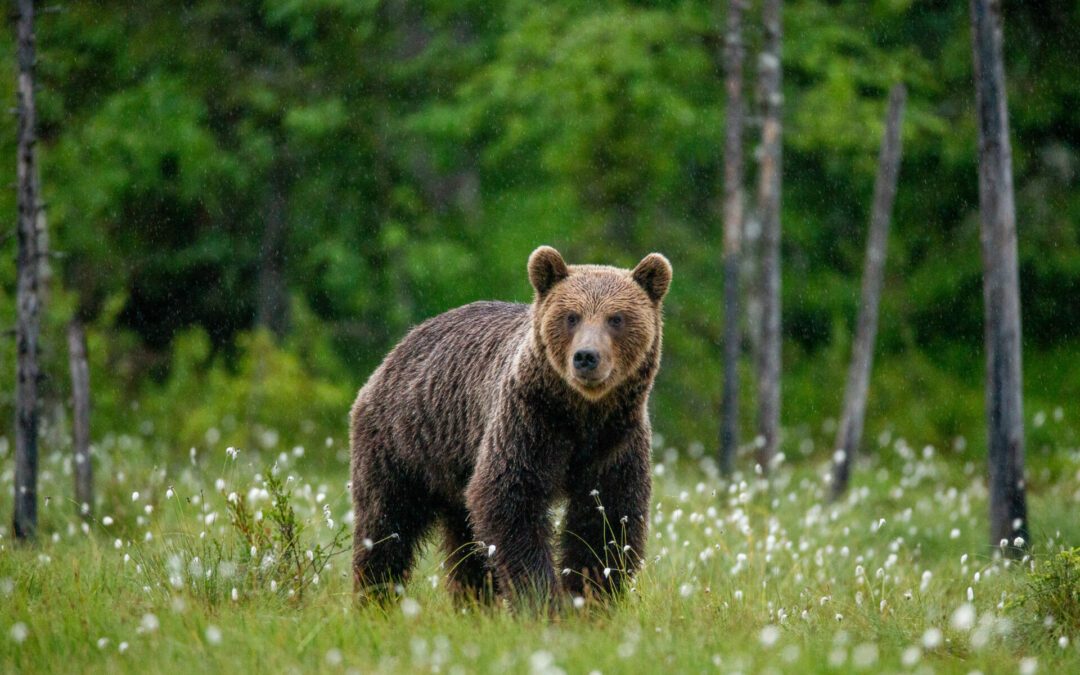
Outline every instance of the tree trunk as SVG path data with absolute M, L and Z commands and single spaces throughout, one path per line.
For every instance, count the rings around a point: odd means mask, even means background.
M 49 304 L 52 274 L 52 267 L 50 261 L 50 247 L 45 208 L 40 192 L 40 171 L 36 164 L 35 156 L 35 167 L 34 182 L 37 187 L 36 192 L 38 200 L 36 220 L 37 235 L 38 279 L 38 289 L 39 305 L 43 308 Z
M 260 260 L 256 314 L 256 325 L 268 329 L 280 340 L 288 332 L 289 318 L 288 295 L 285 276 L 285 243 L 287 230 L 288 182 L 283 168 L 275 168 L 270 178 L 264 216 L 264 227 L 260 249 Z
M 890 94 L 886 125 L 880 151 L 869 230 L 858 320 L 845 393 L 843 414 L 836 438 L 837 457 L 835 462 L 832 486 L 832 499 L 838 498 L 847 488 L 852 460 L 860 446 L 865 416 L 868 386 L 871 372 L 886 254 L 887 239 L 896 191 L 902 150 L 901 129 L 906 93 L 904 85 L 895 85 Z
M 990 499 L 990 540 L 995 547 L 1004 539 L 1011 546 L 1017 536 L 1029 542 L 1024 476 L 1024 440 L 1022 394 L 1021 332 L 1015 212 L 1003 58 L 1001 4 L 996 0 L 971 0 L 972 34 L 979 134 L 979 184 L 984 290 L 985 337 L 987 361 L 986 402 Z M 1013 554 L 1018 548 L 1007 548 Z
M 84 520 L 89 520 L 92 515 L 93 500 L 92 468 L 90 452 L 90 385 L 85 332 L 81 322 L 76 318 L 71 321 L 68 327 L 68 339 L 69 361 L 72 385 L 74 471 L 75 483 L 75 496 L 78 513 Z
M 18 248 L 17 257 L 17 322 L 16 329 L 17 353 L 15 447 L 15 469 L 13 529 L 16 539 L 32 539 L 37 527 L 38 401 L 38 339 L 40 326 L 39 267 L 38 223 L 39 193 L 37 182 L 34 89 L 35 46 L 33 29 L 34 11 L 33 0 L 18 0 L 17 37 L 18 82 L 17 93 L 18 130 L 17 169 Z
M 739 299 L 740 254 L 743 222 L 743 69 L 744 51 L 742 39 L 742 18 L 745 8 L 745 0 L 730 0 L 728 5 L 725 64 L 726 72 L 725 88 L 727 96 L 724 159 L 724 193 L 723 222 L 724 242 L 724 311 L 723 382 L 719 447 L 721 469 L 726 476 L 732 473 L 738 445 L 739 410 L 738 405 L 739 383 L 738 368 L 741 349 Z
M 782 0 L 763 0 L 764 47 L 759 62 L 759 82 L 763 108 L 762 149 L 759 173 L 758 199 L 762 225 L 762 335 L 758 366 L 758 446 L 756 460 L 763 472 L 768 472 L 776 455 L 779 439 L 780 416 L 781 320 L 781 302 L 780 237 L 782 102 L 781 78 Z
M 759 266 L 761 227 L 759 216 L 754 209 L 744 212 L 743 238 L 740 253 L 741 265 L 740 277 L 745 325 L 743 333 L 743 342 L 746 346 L 751 363 L 758 364 L 762 329 L 762 307 L 760 286 L 761 282 Z

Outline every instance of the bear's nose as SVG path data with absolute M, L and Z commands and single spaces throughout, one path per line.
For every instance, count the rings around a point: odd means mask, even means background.
M 589 372 L 595 370 L 600 361 L 600 355 L 597 350 L 589 349 L 582 349 L 575 352 L 573 356 L 573 363 L 575 370 L 581 373 Z

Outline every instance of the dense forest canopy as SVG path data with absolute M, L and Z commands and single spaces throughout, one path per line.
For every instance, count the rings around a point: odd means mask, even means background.
M 451 307 L 478 299 L 529 300 L 525 258 L 540 243 L 555 245 L 571 261 L 631 265 L 651 250 L 663 251 L 674 264 L 675 280 L 666 306 L 665 357 L 653 404 L 657 431 L 682 444 L 715 439 L 720 388 L 721 288 L 722 2 L 536 2 L 298 0 L 150 2 L 68 2 L 38 19 L 40 158 L 53 270 L 43 340 L 46 416 L 56 422 L 67 391 L 63 324 L 77 314 L 89 324 L 96 434 L 158 427 L 181 454 L 191 445 L 223 438 L 271 446 L 298 433 L 344 434 L 346 406 L 387 349 L 413 324 Z M 871 384 L 867 442 L 886 429 L 952 444 L 962 435 L 982 446 L 982 294 L 977 215 L 976 129 L 967 3 L 904 0 L 853 3 L 795 0 L 785 5 L 783 258 L 784 424 L 815 424 L 838 413 L 856 306 L 873 179 L 888 90 L 897 81 L 909 87 L 902 165 L 881 310 L 879 365 Z M 1080 394 L 1080 195 L 1077 189 L 1080 89 L 1076 85 L 1080 5 L 1060 1 L 1007 4 L 1005 46 L 1014 155 L 1028 411 L 1036 421 Z M 753 91 L 761 27 L 747 20 L 748 178 L 753 178 L 758 129 Z M 14 324 L 14 237 L 0 235 L 0 327 Z M 14 183 L 15 117 L 0 119 L 3 184 Z M 13 387 L 0 387 L 0 434 L 10 433 Z M 4 31 L 0 55 L 14 83 L 14 35 Z M 4 337 L 0 350 L 9 381 L 13 373 L 14 342 Z M 15 194 L 0 192 L 0 210 L 15 217 Z

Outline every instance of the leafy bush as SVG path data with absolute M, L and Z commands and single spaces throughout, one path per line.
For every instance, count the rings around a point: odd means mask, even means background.
M 235 531 L 247 546 L 247 550 L 241 553 L 242 564 L 248 569 L 252 585 L 271 586 L 301 600 L 306 586 L 319 584 L 319 576 L 333 556 L 346 550 L 347 530 L 343 523 L 334 532 L 332 541 L 326 546 L 315 542 L 310 548 L 304 549 L 305 524 L 297 518 L 288 492 L 272 471 L 265 479 L 265 485 L 270 497 L 270 507 L 262 518 L 249 507 L 244 496 L 232 494 L 227 502 L 231 522 Z M 333 519 L 325 512 L 328 525 L 333 529 Z
M 1025 634 L 1033 638 L 1044 637 L 1049 639 L 1070 638 L 1080 635 L 1080 547 L 1060 551 L 1042 561 L 1037 561 L 1026 582 L 1024 589 L 1011 606 L 1018 616 Z

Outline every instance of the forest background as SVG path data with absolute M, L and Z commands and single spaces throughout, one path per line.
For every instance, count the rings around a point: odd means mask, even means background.
M 663 251 L 673 262 L 676 278 L 666 303 L 665 359 L 653 399 L 654 428 L 670 443 L 715 453 L 721 380 L 722 279 L 723 2 L 408 2 L 263 0 L 259 2 L 67 2 L 37 20 L 39 156 L 51 254 L 42 353 L 45 432 L 67 436 L 69 387 L 65 326 L 76 315 L 88 326 L 94 438 L 137 430 L 165 456 L 183 457 L 191 446 L 288 447 L 311 435 L 344 438 L 348 404 L 385 353 L 414 323 L 479 298 L 529 301 L 525 259 L 538 244 L 556 245 L 570 261 L 632 265 L 648 251 Z M 800 0 L 785 5 L 783 195 L 783 424 L 803 441 L 781 445 L 788 459 L 831 453 L 855 320 L 872 188 L 888 90 L 899 81 L 909 88 L 903 159 L 889 248 L 865 443 L 907 434 L 972 459 L 985 453 L 982 270 L 979 253 L 976 133 L 968 3 L 890 0 L 853 3 Z M 1080 395 L 1080 192 L 1076 190 L 1080 136 L 1080 5 L 1059 1 L 1007 5 L 1005 54 L 1015 172 L 1029 453 L 1049 452 L 1043 426 L 1064 416 Z M 753 440 L 752 355 L 756 345 L 753 190 L 748 192 L 743 443 Z M 761 24 L 747 20 L 748 182 L 754 185 L 759 103 L 753 94 Z M 15 325 L 15 236 L 0 234 L 0 328 Z M 14 386 L 0 386 L 0 443 L 12 435 Z M 15 73 L 13 30 L 0 34 L 0 72 Z M 14 159 L 15 116 L 0 118 L 0 152 Z M 13 383 L 16 344 L 7 332 L 0 342 L 0 361 Z M 0 207 L 15 223 L 15 191 L 3 190 Z M 15 162 L 0 164 L 0 185 L 14 184 Z

